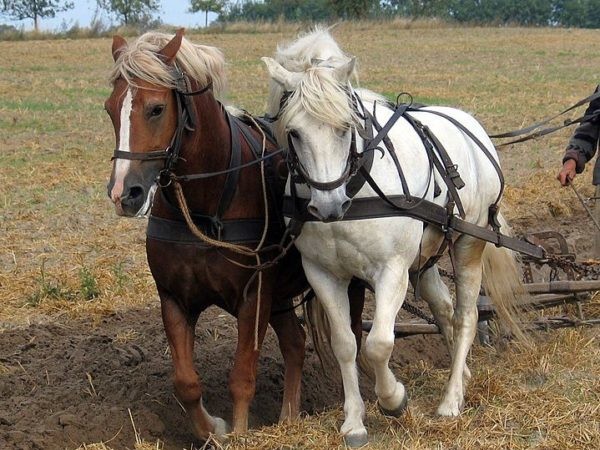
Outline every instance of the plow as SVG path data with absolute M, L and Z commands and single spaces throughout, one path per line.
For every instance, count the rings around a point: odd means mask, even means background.
M 536 319 L 525 326 L 528 330 L 547 330 L 561 328 L 600 325 L 600 318 L 590 318 L 585 316 L 582 304 L 590 300 L 595 292 L 600 291 L 600 261 L 594 260 L 578 262 L 575 253 L 569 251 L 567 242 L 563 235 L 554 231 L 545 231 L 527 234 L 524 238 L 525 241 L 543 248 L 546 256 L 542 259 L 525 255 L 521 257 L 521 266 L 523 277 L 525 295 L 520 306 L 524 312 L 535 310 L 541 310 L 569 305 L 575 305 L 575 313 L 567 313 L 565 307 L 560 311 L 560 315 L 547 316 Z M 402 308 L 415 318 L 400 321 L 395 324 L 394 332 L 397 339 L 416 335 L 439 334 L 440 331 L 433 318 L 416 305 L 406 301 Z M 477 303 L 478 315 L 478 334 L 480 342 L 485 345 L 490 345 L 491 328 L 490 324 L 496 314 L 495 307 L 482 289 Z M 372 320 L 363 320 L 363 332 L 369 332 L 372 327 Z M 453 273 L 440 269 L 440 273 L 452 281 Z

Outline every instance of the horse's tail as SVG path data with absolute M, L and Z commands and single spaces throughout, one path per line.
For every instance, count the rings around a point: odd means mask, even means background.
M 523 343 L 530 344 L 530 340 L 524 331 L 522 322 L 518 318 L 524 314 L 524 304 L 528 304 L 527 300 L 528 296 L 523 284 L 519 264 L 518 254 L 509 249 L 488 243 L 485 247 L 483 254 L 483 279 L 482 283 L 486 293 L 491 299 L 495 308 L 500 328 L 508 332 Z M 498 214 L 498 219 L 501 225 L 501 229 L 504 234 L 510 234 L 510 228 L 503 216 Z
M 324 371 L 329 374 L 339 372 L 337 368 L 339 367 L 336 359 L 331 347 L 331 328 L 325 310 L 316 298 L 306 304 L 304 311 L 305 321 L 312 339 L 314 348 Z M 357 356 L 357 364 L 362 373 L 372 378 L 374 377 L 374 372 L 363 352 L 358 351 Z M 354 304 L 351 303 L 351 309 Z
M 316 297 L 313 300 L 307 303 L 304 311 L 305 321 L 312 339 L 314 348 L 322 367 L 323 371 L 327 373 L 331 373 L 337 365 L 337 363 L 331 347 L 331 328 L 325 310 Z

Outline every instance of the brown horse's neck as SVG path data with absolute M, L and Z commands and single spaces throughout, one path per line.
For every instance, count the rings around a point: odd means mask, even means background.
M 194 131 L 186 131 L 180 153 L 181 158 L 174 170 L 177 175 L 188 175 L 221 171 L 229 168 L 231 153 L 231 133 L 224 106 L 214 98 L 211 90 L 194 98 L 197 121 Z M 263 215 L 262 190 L 257 166 L 241 170 L 236 193 L 227 211 L 222 218 L 259 217 Z M 183 182 L 182 187 L 190 210 L 194 213 L 213 216 L 217 211 L 226 180 L 226 175 L 220 175 L 201 180 Z M 242 163 L 251 161 L 250 150 L 244 140 L 240 136 Z M 163 216 L 162 199 L 157 199 L 153 213 Z M 168 197 L 176 203 L 174 192 L 171 188 Z

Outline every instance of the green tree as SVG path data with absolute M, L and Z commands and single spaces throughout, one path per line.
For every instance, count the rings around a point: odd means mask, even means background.
M 190 5 L 189 12 L 194 13 L 201 11 L 205 11 L 205 28 L 208 24 L 208 13 L 213 12 L 219 14 L 223 11 L 226 5 L 226 0 L 190 0 Z
M 251 21 L 275 21 L 281 18 L 291 21 L 323 21 L 331 19 L 333 15 L 332 13 L 331 0 L 276 0 L 252 1 L 235 2 L 237 3 L 230 2 L 223 10 L 220 14 L 218 19 L 220 22 Z
M 384 9 L 391 10 L 397 14 L 405 16 L 418 17 L 446 17 L 448 14 L 448 4 L 450 0 L 387 0 L 382 2 Z
M 119 21 L 125 25 L 145 23 L 150 21 L 152 17 L 152 13 L 157 12 L 160 6 L 159 0 L 97 0 L 98 6 L 103 9 L 116 16 Z
M 56 13 L 62 12 L 74 7 L 72 2 L 57 0 L 2 0 L 2 12 L 9 17 L 15 20 L 31 19 L 34 23 L 35 32 L 39 31 L 39 23 L 40 19 L 48 17 L 55 17 Z
M 449 6 L 449 15 L 458 21 L 465 22 L 496 23 L 501 24 L 508 24 L 512 23 L 529 26 L 547 26 L 551 24 L 552 20 L 555 1 L 543 0 L 451 0 Z
M 365 19 L 373 10 L 373 9 L 379 6 L 379 1 L 375 0 L 330 0 L 333 10 L 338 17 L 349 19 Z
M 553 22 L 562 26 L 571 27 L 594 28 L 600 28 L 600 0 L 555 0 Z

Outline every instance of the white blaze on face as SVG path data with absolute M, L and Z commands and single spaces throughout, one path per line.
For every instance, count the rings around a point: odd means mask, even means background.
M 133 102 L 133 98 L 132 89 L 128 87 L 127 92 L 122 104 L 120 116 L 119 150 L 125 152 L 130 152 L 130 138 L 131 118 Z M 115 161 L 115 179 L 113 188 L 111 192 L 111 198 L 115 203 L 119 202 L 123 193 L 124 179 L 128 172 L 130 167 L 130 160 L 118 158 Z

